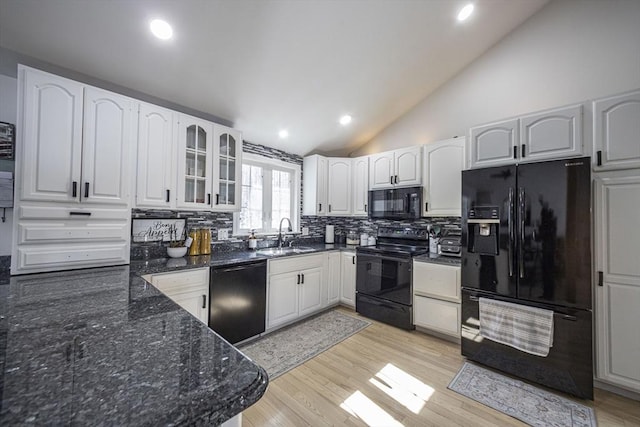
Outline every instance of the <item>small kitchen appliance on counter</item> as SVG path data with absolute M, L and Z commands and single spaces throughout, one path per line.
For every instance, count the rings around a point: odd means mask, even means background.
M 442 232 L 442 236 L 439 241 L 438 250 L 438 254 L 444 256 L 461 257 L 461 243 L 462 233 L 461 228 L 457 227 L 445 227 Z

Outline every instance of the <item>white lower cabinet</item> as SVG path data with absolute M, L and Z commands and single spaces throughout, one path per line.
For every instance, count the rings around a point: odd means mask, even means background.
M 445 265 L 426 262 L 413 261 L 413 294 L 414 324 L 420 327 L 451 336 L 459 340 L 460 334 L 461 315 L 460 292 L 460 278 L 461 266 Z
M 595 235 L 596 282 L 595 290 L 596 348 L 596 378 L 601 381 L 640 393 L 640 330 L 638 326 L 638 308 L 640 304 L 640 258 L 638 254 L 638 242 L 640 242 L 640 217 L 637 210 L 640 205 L 640 169 L 623 173 L 602 174 L 595 179 Z
M 208 325 L 209 309 L 209 268 L 203 268 L 176 272 L 149 275 L 143 277 L 148 281 L 183 308 L 204 323 Z
M 340 302 L 351 307 L 355 307 L 356 279 L 356 254 L 353 252 L 341 252 L 341 293 Z
M 337 251 L 331 251 L 326 253 L 328 262 L 327 267 L 327 304 L 330 305 L 336 304 L 340 302 L 341 286 L 341 252 Z
M 290 322 L 319 310 L 326 306 L 327 296 L 324 270 L 325 262 L 325 253 L 269 260 L 269 278 L 267 288 L 267 330 Z

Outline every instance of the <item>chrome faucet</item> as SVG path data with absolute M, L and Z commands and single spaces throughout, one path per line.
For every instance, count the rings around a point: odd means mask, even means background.
M 282 224 L 285 219 L 288 223 L 288 231 L 290 232 L 294 231 L 292 229 L 292 225 L 290 219 L 286 217 L 283 217 L 280 222 L 279 226 L 278 243 L 278 248 L 281 249 L 284 241 L 282 231 Z

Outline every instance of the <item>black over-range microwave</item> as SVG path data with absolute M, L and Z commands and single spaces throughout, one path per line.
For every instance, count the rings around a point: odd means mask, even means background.
M 409 187 L 405 188 L 400 188 L 373 190 L 369 190 L 369 218 L 399 219 L 418 219 L 421 215 L 422 187 Z

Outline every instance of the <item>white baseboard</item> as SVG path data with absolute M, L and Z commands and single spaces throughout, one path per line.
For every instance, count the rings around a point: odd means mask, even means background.
M 629 398 L 633 400 L 640 401 L 640 393 L 629 390 L 601 381 L 597 379 L 594 379 L 594 386 L 601 389 Z

